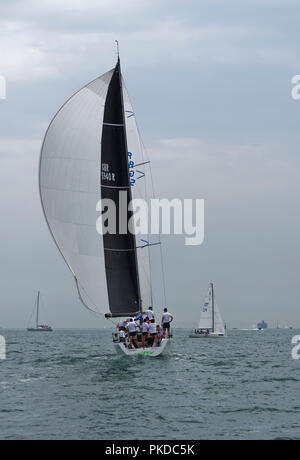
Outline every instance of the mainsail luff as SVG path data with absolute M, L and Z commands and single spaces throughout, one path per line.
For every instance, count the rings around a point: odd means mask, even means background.
M 132 196 L 129 173 L 128 154 L 122 84 L 120 61 L 119 59 L 110 82 L 105 103 L 101 147 L 101 199 L 111 199 L 116 207 L 116 234 L 104 233 L 103 237 L 105 260 L 105 267 L 109 301 L 110 316 L 117 317 L 134 315 L 140 312 L 142 308 L 136 249 L 136 240 L 134 235 L 128 231 L 128 222 L 133 214 L 128 209 Z M 120 208 L 120 194 L 123 190 L 126 194 L 126 216 L 122 215 Z M 124 218 L 127 225 L 126 232 L 120 229 L 120 218 Z

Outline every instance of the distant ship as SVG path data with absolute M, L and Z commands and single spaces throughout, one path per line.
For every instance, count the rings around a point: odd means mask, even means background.
M 257 324 L 257 329 L 259 330 L 263 330 L 268 328 L 268 324 L 263 320 L 261 322 Z

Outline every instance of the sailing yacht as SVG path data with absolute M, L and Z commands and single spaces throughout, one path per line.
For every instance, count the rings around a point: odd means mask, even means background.
M 151 243 L 148 237 L 144 237 L 120 227 L 121 202 L 125 203 L 125 216 L 127 224 L 132 220 L 133 213 L 129 206 L 133 198 L 144 198 L 147 191 L 146 180 L 150 180 L 149 165 L 138 130 L 133 109 L 122 77 L 120 59 L 120 55 L 114 68 L 85 86 L 67 101 L 53 119 L 46 133 L 41 151 L 39 180 L 41 200 L 45 218 L 53 238 L 66 263 L 74 276 L 80 300 L 87 309 L 98 314 L 104 314 L 108 319 L 134 317 L 153 305 L 150 266 L 150 252 L 157 243 Z M 132 356 L 139 354 L 150 356 L 156 356 L 166 351 L 169 340 L 163 339 L 159 347 L 139 348 L 130 349 L 129 343 L 113 340 L 114 344 L 118 352 Z M 101 214 L 105 211 L 102 207 L 103 200 L 110 200 L 115 206 L 117 225 L 113 232 L 108 228 Z M 102 234 L 96 230 L 96 224 L 101 218 Z
M 210 283 L 204 305 L 201 311 L 200 319 L 199 323 L 198 328 L 193 331 L 189 336 L 191 338 L 218 338 L 226 336 L 226 329 L 223 321 L 217 304 L 215 300 L 215 296 L 214 287 L 213 283 Z
M 27 329 L 27 331 L 32 332 L 53 332 L 53 330 L 51 326 L 45 325 L 40 325 L 39 322 L 40 303 L 40 292 L 39 290 L 37 297 L 36 306 L 35 304 L 36 318 L 36 322 L 35 327 L 30 328 L 29 326 Z

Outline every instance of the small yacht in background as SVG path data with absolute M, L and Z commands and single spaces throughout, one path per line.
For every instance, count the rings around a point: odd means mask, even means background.
M 201 312 L 198 328 L 193 331 L 189 336 L 191 338 L 218 338 L 226 336 L 226 328 L 221 316 L 220 312 L 215 300 L 214 286 L 213 283 L 210 283 L 207 296 L 206 297 L 204 305 Z
M 34 312 L 36 312 L 36 322 L 35 327 L 28 327 L 27 330 L 29 332 L 53 332 L 53 330 L 51 326 L 47 325 L 40 325 L 39 322 L 40 302 L 40 292 L 39 290 L 37 297 L 36 306 L 35 304 Z

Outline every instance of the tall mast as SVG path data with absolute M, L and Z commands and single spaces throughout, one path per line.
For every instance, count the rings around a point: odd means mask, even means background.
M 40 291 L 38 291 L 37 304 L 37 311 L 36 324 L 36 328 L 38 328 L 39 318 L 39 311 L 40 295 Z
M 121 66 L 120 62 L 119 43 L 116 39 L 117 46 L 118 58 L 119 77 L 120 76 L 119 80 L 120 84 L 121 103 L 122 109 L 122 114 L 124 122 L 124 132 L 126 147 L 126 152 L 128 151 L 127 142 L 127 137 L 125 119 L 125 112 L 123 95 L 122 82 Z M 142 299 L 141 297 L 140 280 L 138 264 L 136 248 L 136 237 L 134 237 L 135 250 L 134 253 L 135 261 L 137 269 L 137 276 L 138 280 L 137 284 L 138 294 L 138 300 L 140 312 L 144 311 L 143 310 Z M 129 188 L 129 197 L 130 203 L 132 200 L 132 194 L 131 185 Z M 130 178 L 129 167 L 128 169 L 128 180 L 130 184 Z M 128 162 L 128 157 L 127 160 Z
M 214 292 L 214 287 L 212 282 L 211 284 L 212 300 L 212 332 L 215 332 L 215 309 Z
M 126 203 L 126 223 L 131 219 L 133 212 L 128 210 L 132 199 L 132 193 L 130 177 L 125 114 L 120 60 L 118 54 L 118 60 L 109 84 L 104 109 L 103 125 L 101 147 L 101 164 L 109 174 L 101 174 L 101 194 L 102 200 L 106 198 L 115 202 L 117 213 L 117 233 L 108 232 L 103 234 L 104 257 L 110 314 L 115 317 L 133 316 L 142 311 L 139 271 L 137 256 L 136 238 L 134 234 L 130 233 L 126 227 L 125 233 L 120 227 L 122 209 L 120 203 L 120 191 L 125 195 Z
M 119 45 L 119 41 L 117 40 L 115 40 L 117 48 L 118 63 L 119 61 L 120 63 L 120 58 Z

